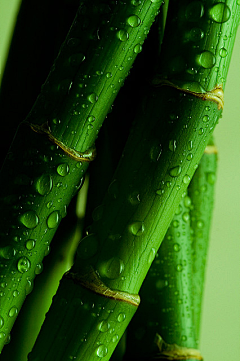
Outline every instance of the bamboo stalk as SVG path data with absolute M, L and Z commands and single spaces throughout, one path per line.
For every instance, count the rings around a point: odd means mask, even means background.
M 191 208 L 190 213 L 192 233 L 193 266 L 193 271 L 192 275 L 193 281 L 193 302 L 194 320 L 197 339 L 199 343 L 199 338 L 201 318 L 202 301 L 204 288 L 205 272 L 208 247 L 209 242 L 212 216 L 214 199 L 214 195 L 217 161 L 217 149 L 212 140 L 206 148 L 198 167 L 189 186 L 189 196 L 191 200 Z
M 107 4 L 99 0 L 90 3 L 86 1 L 80 2 L 80 6 L 72 26 L 37 100 L 27 118 L 20 126 L 1 171 L 0 196 L 2 203 L 0 223 L 2 265 L 1 272 L 2 283 L 0 344 L 2 349 L 26 296 L 31 290 L 37 265 L 41 262 L 60 221 L 66 214 L 66 209 L 71 199 L 83 182 L 83 176 L 90 162 L 95 158 L 94 143 L 102 123 L 137 55 L 141 50 L 142 44 L 159 9 L 162 1 L 154 2 L 145 1 L 138 5 L 129 1 L 128 7 L 121 3 Z
M 224 44 L 230 55 L 239 19 L 239 11 L 234 1 L 218 6 L 212 1 L 205 2 L 206 10 L 200 2 L 179 2 L 171 1 L 170 6 L 170 17 L 166 28 L 165 47 L 163 55 L 163 74 L 170 72 L 168 79 L 156 77 L 154 83 L 161 86 L 154 89 L 148 88 L 136 116 L 136 124 L 130 135 L 121 160 L 97 217 L 89 231 L 89 235 L 80 242 L 75 263 L 72 269 L 63 279 L 29 359 L 52 360 L 63 360 L 67 358 L 79 360 L 97 360 L 101 358 L 108 360 L 115 346 L 112 336 L 119 339 L 136 310 L 138 303 L 137 294 L 169 225 L 178 204 L 190 181 L 203 153 L 209 138 L 222 112 L 224 83 L 229 62 L 218 53 Z M 195 37 L 185 49 L 186 60 L 191 64 L 193 54 L 197 71 L 189 72 L 189 68 L 181 67 L 181 77 L 187 76 L 188 86 L 177 80 L 177 85 L 172 84 L 176 68 L 165 59 L 176 57 L 171 50 L 178 52 L 182 44 L 175 48 L 169 45 L 180 39 L 185 43 L 188 27 L 194 13 L 199 14 L 195 22 L 208 34 L 195 50 Z M 175 23 L 178 18 L 181 23 Z

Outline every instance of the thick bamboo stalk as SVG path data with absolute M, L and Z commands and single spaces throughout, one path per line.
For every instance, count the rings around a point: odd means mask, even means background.
M 108 360 L 115 346 L 110 334 L 120 338 L 124 331 L 138 304 L 137 294 L 170 223 L 176 209 L 196 169 L 211 134 L 221 114 L 223 103 L 223 89 L 230 58 L 223 57 L 223 45 L 227 48 L 230 56 L 239 19 L 238 5 L 233 1 L 219 5 L 211 1 L 204 2 L 172 1 L 170 5 L 170 16 L 166 31 L 165 44 L 163 56 L 163 79 L 158 77 L 154 78 L 155 89 L 148 88 L 136 115 L 136 124 L 130 135 L 121 160 L 102 205 L 87 236 L 80 242 L 75 263 L 72 269 L 63 279 L 29 360 L 64 360 L 68 357 L 78 360 L 96 360 L 100 357 Z M 203 30 L 204 36 L 191 37 L 188 43 L 189 28 L 196 13 L 195 24 Z M 178 54 L 186 42 L 184 58 Z M 179 42 L 184 42 L 175 48 L 169 45 Z M 92 304 L 97 312 L 91 312 L 90 308 Z M 76 309 L 74 305 L 79 303 L 83 306 Z M 179 63 L 178 77 L 175 70 Z M 168 59 L 175 59 L 175 63 L 170 63 Z M 184 65 L 195 66 L 195 70 Z M 177 84 L 172 84 L 175 76 Z M 103 323 L 108 325 L 102 330 Z M 186 75 L 187 81 L 182 84 Z M 86 316 L 86 307 L 89 312 Z
M 134 2 L 129 1 L 127 6 L 121 2 L 108 4 L 98 0 L 90 3 L 86 1 L 81 2 L 76 17 L 64 43 L 37 100 L 28 117 L 20 126 L 1 171 L 0 196 L 2 203 L 0 222 L 2 269 L 1 270 L 1 321 L 0 344 L 2 349 L 26 295 L 30 292 L 38 265 L 42 260 L 60 221 L 66 214 L 66 209 L 71 199 L 83 182 L 83 177 L 89 162 L 93 160 L 95 155 L 94 143 L 102 123 L 137 55 L 141 51 L 143 42 L 159 10 L 162 1 L 145 1 L 137 6 Z

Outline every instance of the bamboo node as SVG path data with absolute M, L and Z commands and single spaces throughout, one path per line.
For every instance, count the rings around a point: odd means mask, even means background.
M 155 342 L 159 350 L 159 354 L 156 355 L 156 359 L 158 359 L 167 361 L 174 360 L 172 361 L 181 360 L 203 360 L 203 358 L 201 355 L 199 350 L 191 348 L 183 347 L 180 346 L 176 344 L 167 344 L 159 334 L 156 334 L 155 338 Z
M 139 295 L 135 294 L 131 294 L 123 291 L 113 290 L 104 284 L 97 272 L 93 268 L 92 266 L 88 266 L 80 273 L 76 273 L 69 271 L 64 274 L 64 278 L 72 279 L 76 283 L 91 291 L 104 297 L 128 303 L 134 306 L 138 307 L 140 303 L 140 299 Z
M 55 137 L 54 137 L 48 124 L 48 122 L 46 122 L 42 124 L 41 125 L 28 123 L 30 127 L 34 132 L 47 135 L 48 139 L 53 143 L 58 146 L 71 158 L 77 161 L 85 162 L 89 162 L 93 161 L 96 157 L 96 148 L 92 147 L 93 148 L 90 148 L 84 152 L 79 152 L 67 146 L 62 142 Z
M 216 146 L 214 145 L 207 145 L 204 151 L 205 154 L 218 154 L 218 150 Z
M 152 81 L 153 86 L 159 86 L 157 87 L 163 86 L 167 86 L 172 87 L 184 93 L 192 95 L 201 99 L 215 102 L 218 106 L 218 110 L 223 109 L 224 103 L 224 93 L 222 85 L 216 85 L 212 90 L 204 92 L 196 92 L 186 89 L 184 89 L 165 79 L 159 79 L 157 78 Z

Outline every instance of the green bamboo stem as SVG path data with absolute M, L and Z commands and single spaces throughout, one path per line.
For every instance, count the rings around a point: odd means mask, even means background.
M 211 141 L 205 151 L 192 180 L 189 186 L 189 195 L 192 204 L 190 212 L 192 235 L 193 265 L 193 271 L 192 275 L 193 281 L 193 302 L 194 320 L 197 340 L 199 340 L 201 317 L 202 301 L 204 288 L 204 284 L 207 254 L 210 234 L 210 230 L 213 210 L 215 182 L 217 163 L 217 150 L 212 140 Z
M 160 352 L 156 344 L 156 334 L 159 334 L 166 343 L 171 344 L 176 344 L 182 347 L 197 348 L 197 341 L 195 335 L 195 326 L 193 316 L 192 273 L 192 255 L 191 242 L 190 219 L 190 199 L 186 195 L 181 201 L 179 206 L 161 245 L 140 291 L 140 296 L 142 301 L 138 310 L 127 330 L 127 346 L 126 359 L 151 358 L 157 356 Z
M 127 7 L 121 2 L 108 4 L 99 0 L 90 3 L 86 1 L 81 3 L 73 24 L 36 102 L 26 120 L 20 126 L 1 171 L 0 196 L 2 202 L 0 230 L 1 238 L 1 316 L 0 347 L 2 349 L 26 295 L 31 289 L 38 265 L 42 260 L 60 221 L 66 214 L 66 207 L 82 183 L 82 179 L 88 165 L 84 158 L 91 161 L 94 152 L 92 148 L 102 123 L 138 53 L 153 21 L 159 10 L 162 1 L 145 1 L 140 4 L 128 1 Z M 69 153 L 76 158 L 83 157 L 82 161 L 69 158 Z
M 110 336 L 114 333 L 120 338 L 136 309 L 137 301 L 132 303 L 127 301 L 133 294 L 137 294 L 170 223 L 177 207 L 196 169 L 211 134 L 221 114 L 219 103 L 189 92 L 184 92 L 170 86 L 156 88 L 148 88 L 136 115 L 136 124 L 130 135 L 120 162 L 102 205 L 87 236 L 80 242 L 75 263 L 70 273 L 65 276 L 62 281 L 32 352 L 28 360 L 64 360 L 68 357 L 78 360 L 97 360 L 101 357 L 108 361 L 115 346 Z M 220 86 L 219 74 L 226 76 L 230 58 L 218 57 L 224 42 L 230 56 L 239 19 L 239 10 L 235 1 L 228 2 L 229 16 L 224 22 L 210 21 L 208 16 L 215 4 L 209 0 L 205 10 L 206 16 L 196 20 L 197 25 L 207 31 L 206 40 L 199 43 L 198 51 L 202 54 L 200 67 L 198 55 L 196 59 L 198 72 L 191 75 L 194 82 L 201 84 L 204 78 L 204 85 L 206 90 L 212 89 L 212 84 Z M 188 33 L 187 25 L 181 26 L 176 33 L 176 19 L 184 20 L 179 16 L 184 9 L 189 14 L 191 7 L 188 2 L 170 2 L 171 14 L 166 30 L 164 59 L 168 58 L 167 51 L 172 52 L 172 43 L 183 40 Z M 214 47 L 216 62 L 210 66 L 202 61 Z M 191 41 L 185 55 L 191 57 L 195 49 L 195 42 Z M 125 299 L 121 292 L 126 292 L 125 302 L 120 301 L 114 290 Z M 184 18 L 188 25 L 191 21 L 188 16 Z M 95 285 L 102 282 L 107 286 L 99 287 Z M 102 333 L 102 322 L 107 323 Z M 96 313 L 89 310 L 93 304 Z M 158 78 L 155 84 L 163 85 Z M 76 303 L 83 306 L 76 309 Z M 190 73 L 188 82 L 192 83 Z M 174 35 L 171 30 L 174 24 Z M 217 48 L 214 46 L 218 38 Z M 221 29 L 222 33 L 216 33 Z

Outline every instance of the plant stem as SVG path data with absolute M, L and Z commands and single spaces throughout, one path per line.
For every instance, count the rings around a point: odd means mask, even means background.
M 92 147 L 102 123 L 138 53 L 153 21 L 160 8 L 162 1 L 155 2 L 145 1 L 136 6 L 129 1 L 128 5 L 112 2 L 109 6 L 99 0 L 90 3 L 86 1 L 81 3 L 73 24 L 37 100 L 25 122 L 21 124 L 1 171 L 0 196 L 3 205 L 0 220 L 2 266 L 1 271 L 1 316 L 0 349 L 2 349 L 27 293 L 31 289 L 36 269 L 41 262 L 60 221 L 66 214 L 66 208 L 81 184 L 89 161 L 93 159 L 94 151 Z
M 208 14 L 215 14 L 215 3 L 209 1 L 204 3 L 206 16 L 200 16 L 196 21 L 197 25 L 207 31 L 208 34 L 198 48 L 200 58 L 195 54 L 197 73 L 186 75 L 185 68 L 181 70 L 181 76 L 187 76 L 188 84 L 194 85 L 194 92 L 186 87 L 169 84 L 174 67 L 170 67 L 169 80 L 156 78 L 154 82 L 159 88 L 147 88 L 137 111 L 135 126 L 131 132 L 122 157 L 101 207 L 87 236 L 80 242 L 77 252 L 76 261 L 72 269 L 63 279 L 29 359 L 34 361 L 37 357 L 41 360 L 64 360 L 68 357 L 78 360 L 97 360 L 101 357 L 108 361 L 115 346 L 111 338 L 113 334 L 120 338 L 136 309 L 138 292 L 170 223 L 177 207 L 196 169 L 211 134 L 221 114 L 222 104 L 222 86 L 219 82 L 219 74 L 226 76 L 229 60 L 219 56 L 219 48 L 228 40 L 227 47 L 230 56 L 239 18 L 236 1 L 228 2 L 228 18 L 222 23 L 217 22 L 218 18 L 209 21 Z M 180 39 L 185 43 L 185 38 L 188 34 L 187 24 L 191 23 L 192 6 L 203 6 L 199 2 L 174 1 L 170 2 L 170 17 L 167 23 L 163 59 L 172 58 L 173 31 L 176 43 Z M 187 61 L 195 51 L 195 40 L 185 49 Z M 176 36 L 176 19 L 185 20 L 184 26 L 180 26 Z M 208 61 L 212 59 L 212 47 L 216 53 L 216 62 L 209 65 Z M 169 62 L 165 62 L 162 69 L 163 74 L 168 74 Z M 214 32 L 224 30 L 218 37 Z M 90 312 L 93 305 L 96 312 Z M 75 304 L 83 305 L 76 309 Z M 181 17 L 182 12 L 189 14 Z M 214 46 L 217 37 L 218 45 Z M 199 83 L 202 89 L 199 93 Z M 215 64 L 219 67 L 216 72 Z
M 188 191 L 192 206 L 190 212 L 192 235 L 193 265 L 193 271 L 192 275 L 193 281 L 193 303 L 194 321 L 197 340 L 199 340 L 200 327 L 202 303 L 204 284 L 207 253 L 209 241 L 212 216 L 214 195 L 217 160 L 217 150 L 212 140 L 211 140 L 202 157 L 198 167 L 190 184 Z

